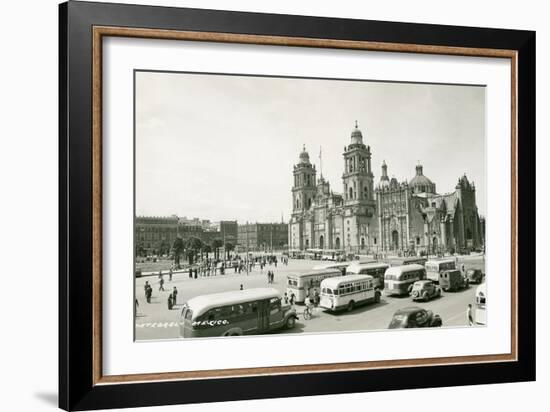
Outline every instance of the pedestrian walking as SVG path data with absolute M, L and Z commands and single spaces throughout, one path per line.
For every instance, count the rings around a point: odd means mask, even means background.
M 159 291 L 163 290 L 161 291 L 164 291 L 165 290 L 163 286 L 164 284 L 164 279 L 162 278 L 160 278 L 159 285 L 160 285 L 159 287 Z
M 169 270 L 169 281 L 172 282 L 173 271 L 171 267 Z
M 173 305 L 175 306 L 177 303 L 177 297 L 178 291 L 176 287 L 174 285 L 172 293 L 173 297 Z
M 289 304 L 289 299 L 287 293 L 285 292 L 283 297 L 283 301 L 285 305 Z
M 240 290 L 243 290 L 243 284 L 240 284 Z
M 472 312 L 472 305 L 470 304 L 468 304 L 466 314 L 467 319 L 469 327 L 470 326 L 474 326 L 475 324 Z
M 150 287 L 149 283 L 150 282 L 146 281 L 144 287 L 144 293 L 146 297 L 148 289 Z
M 149 284 L 146 290 L 146 299 L 147 303 L 151 303 L 152 292 L 152 288 Z
M 269 285 L 271 282 L 271 275 L 270 271 L 267 271 L 267 281 Z
M 461 266 L 461 269 L 463 276 L 465 272 L 465 267 L 464 262 Z
M 275 272 L 271 271 L 270 280 L 271 282 L 269 283 L 273 284 L 274 282 L 274 273 Z
M 168 301 L 167 302 L 168 306 L 168 310 L 172 310 L 173 306 L 173 296 L 171 293 L 168 297 Z
M 291 292 L 290 297 L 290 305 L 293 306 L 294 306 L 296 296 L 295 296 L 294 292 Z
M 163 278 L 162 270 L 160 270 L 159 273 L 158 278 L 161 279 Z

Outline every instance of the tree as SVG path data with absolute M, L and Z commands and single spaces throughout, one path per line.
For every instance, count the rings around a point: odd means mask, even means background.
M 210 258 L 209 257 L 209 253 L 213 252 L 212 251 L 212 249 L 210 245 L 206 244 L 204 244 L 202 250 L 202 252 L 206 254 L 206 259 Z
M 177 237 L 174 241 L 173 245 L 172 246 L 172 253 L 174 257 L 174 263 L 177 269 L 181 269 L 180 263 L 180 259 L 183 254 L 185 250 L 185 246 L 183 241 L 181 237 Z
M 229 260 L 230 256 L 229 257 L 230 252 L 234 250 L 234 248 L 235 248 L 233 244 L 229 242 L 226 242 L 225 245 L 226 255 L 226 259 Z
M 214 251 L 215 255 L 215 260 L 219 260 L 219 248 L 223 246 L 223 244 L 222 240 L 218 239 L 214 239 L 211 243 L 211 246 Z
M 189 264 L 193 264 L 195 256 L 202 248 L 203 247 L 203 243 L 199 238 L 195 237 L 191 237 L 186 241 L 187 256 L 189 260 Z

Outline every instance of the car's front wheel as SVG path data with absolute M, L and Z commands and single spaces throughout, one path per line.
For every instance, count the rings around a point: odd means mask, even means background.
M 296 318 L 294 316 L 290 316 L 287 320 L 285 325 L 287 329 L 293 329 L 295 326 L 296 322 Z

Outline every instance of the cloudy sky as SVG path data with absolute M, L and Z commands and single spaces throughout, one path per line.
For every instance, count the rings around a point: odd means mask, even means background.
M 388 165 L 388 174 L 400 180 L 409 180 L 414 176 L 416 162 L 422 162 L 426 176 L 436 183 L 438 194 L 453 191 L 459 176 L 465 173 L 476 183 L 478 208 L 481 214 L 485 214 L 485 91 L 483 87 L 330 80 L 298 79 L 171 73 L 136 72 L 136 214 L 141 215 L 177 215 L 204 219 L 266 222 L 288 220 L 292 204 L 290 189 L 293 183 L 292 169 L 304 144 L 319 172 L 319 151 L 322 146 L 323 176 L 328 179 L 334 192 L 342 192 L 343 151 L 356 120 L 363 134 L 364 143 L 371 146 L 373 171 L 376 185 L 380 177 L 380 165 L 384 159 Z

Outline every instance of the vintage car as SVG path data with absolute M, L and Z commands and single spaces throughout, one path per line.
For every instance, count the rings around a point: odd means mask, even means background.
M 419 280 L 421 281 L 416 281 L 413 285 L 410 295 L 414 301 L 419 300 L 427 301 L 435 297 L 439 297 L 441 294 L 441 289 L 433 281 L 429 280 Z
M 469 283 L 468 279 L 463 276 L 461 270 L 447 270 L 441 272 L 439 279 L 439 284 L 443 291 L 456 291 L 468 288 L 469 287 Z
M 442 321 L 439 315 L 435 314 L 430 310 L 426 310 L 419 307 L 408 307 L 406 308 L 400 309 L 394 313 L 393 317 L 389 325 L 388 329 L 409 328 L 438 327 L 442 327 Z
M 467 269 L 466 272 L 465 276 L 469 283 L 481 284 L 483 282 L 484 276 L 483 272 L 479 269 Z

